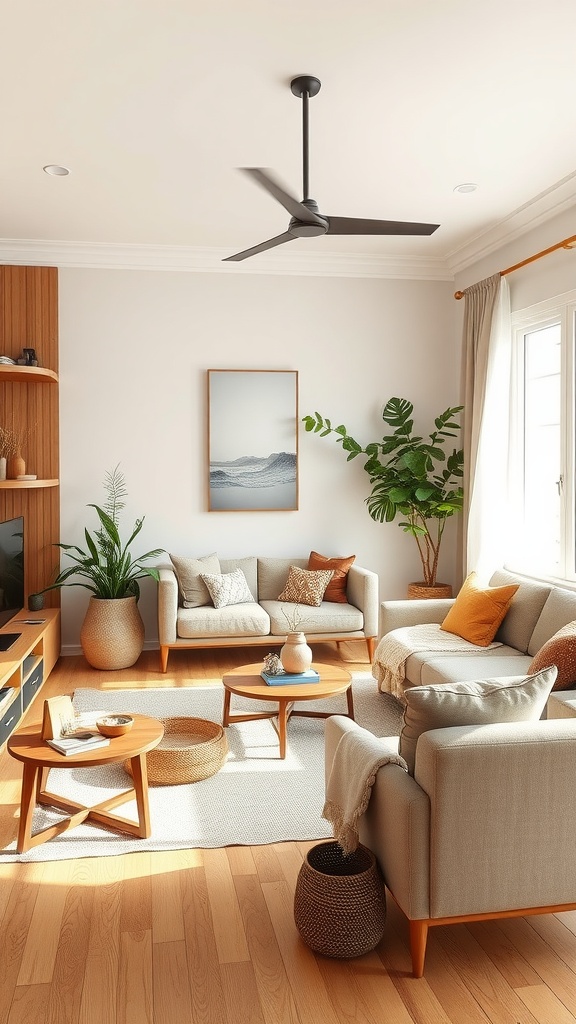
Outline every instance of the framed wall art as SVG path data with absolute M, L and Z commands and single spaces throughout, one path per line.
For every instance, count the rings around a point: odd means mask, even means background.
M 209 511 L 294 511 L 298 509 L 298 371 L 269 370 L 208 370 L 208 415 Z

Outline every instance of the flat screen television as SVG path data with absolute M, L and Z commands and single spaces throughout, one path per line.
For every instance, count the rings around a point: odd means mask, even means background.
M 24 520 L 22 516 L 8 521 L 0 522 L 0 628 L 23 610 L 25 604 L 24 585 Z

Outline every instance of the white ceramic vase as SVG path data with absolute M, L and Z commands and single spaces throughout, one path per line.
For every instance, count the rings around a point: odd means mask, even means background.
M 284 644 L 281 649 L 280 656 L 284 670 L 289 673 L 298 673 L 306 671 L 310 668 L 312 661 L 312 651 L 306 642 L 306 638 L 303 632 L 290 632 L 287 636 Z

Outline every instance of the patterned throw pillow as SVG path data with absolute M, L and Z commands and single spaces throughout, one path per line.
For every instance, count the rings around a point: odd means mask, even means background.
M 199 558 L 190 558 L 171 554 L 170 558 L 174 566 L 182 598 L 183 607 L 190 608 L 204 606 L 210 604 L 210 595 L 206 586 L 201 578 L 201 573 L 220 573 L 220 562 L 217 554 L 213 553 Z
M 309 571 L 292 565 L 289 569 L 288 578 L 284 588 L 277 600 L 303 604 L 316 607 L 321 605 L 324 593 L 333 576 L 333 570 Z
M 347 595 L 346 588 L 348 571 L 355 560 L 356 556 L 342 557 L 326 557 L 315 551 L 311 551 L 308 564 L 308 570 L 333 570 L 333 577 L 326 589 L 323 599 L 328 602 L 347 603 Z
M 237 569 L 227 574 L 201 574 L 202 579 L 208 589 L 215 608 L 245 603 L 254 603 L 254 598 L 248 586 L 245 575 L 241 569 Z
M 528 669 L 529 673 L 537 672 L 550 665 L 555 665 L 559 672 L 552 690 L 559 690 L 570 689 L 576 685 L 576 621 L 571 621 L 550 638 L 540 649 L 534 657 Z

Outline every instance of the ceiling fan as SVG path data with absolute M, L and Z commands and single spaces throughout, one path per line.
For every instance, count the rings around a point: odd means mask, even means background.
M 303 129 L 303 200 L 299 201 L 287 192 L 269 172 L 259 168 L 239 168 L 275 198 L 291 215 L 288 230 L 259 244 L 228 257 L 223 261 L 240 261 L 297 238 L 316 236 L 325 234 L 342 235 L 430 235 L 438 228 L 438 224 L 328 216 L 322 215 L 315 200 L 309 198 L 309 183 L 308 104 L 309 98 L 316 96 L 321 88 L 321 81 L 314 76 L 302 75 L 291 80 L 291 92 L 302 99 Z

